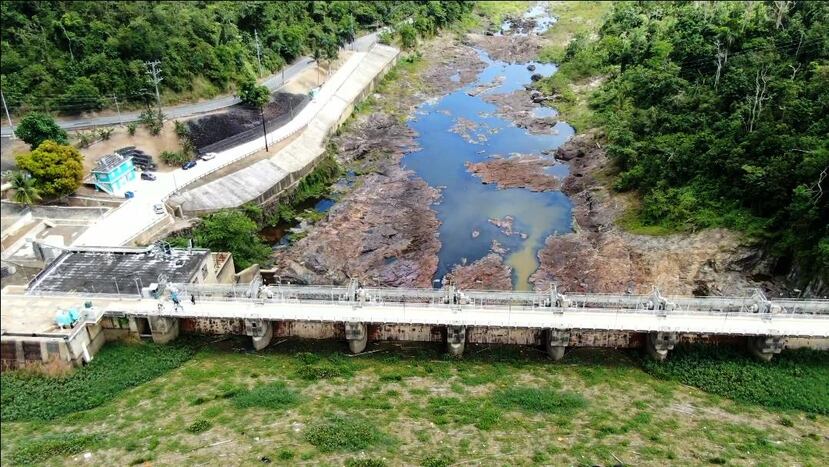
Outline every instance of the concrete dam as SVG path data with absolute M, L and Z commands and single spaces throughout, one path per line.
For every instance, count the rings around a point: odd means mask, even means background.
M 15 367 L 33 361 L 57 358 L 79 364 L 90 360 L 106 341 L 136 336 L 166 344 L 183 333 L 250 336 L 254 349 L 264 349 L 274 338 L 339 339 L 346 341 L 351 352 L 360 353 L 373 341 L 444 342 L 450 355 L 461 356 L 467 343 L 492 343 L 543 346 L 553 360 L 562 358 L 567 347 L 595 346 L 621 348 L 644 347 L 652 357 L 662 361 L 679 342 L 745 342 L 754 355 L 767 361 L 786 347 L 829 348 L 829 300 L 768 299 L 759 292 L 743 297 L 665 297 L 656 289 L 649 295 L 564 294 L 554 288 L 544 292 L 460 291 L 450 284 L 441 289 L 366 288 L 354 281 L 347 286 L 263 285 L 257 279 L 248 284 L 169 283 L 165 293 L 155 296 L 142 292 L 124 293 L 79 294 L 41 290 L 36 285 L 24 293 L 6 293 L 2 300 L 3 319 L 2 356 L 4 367 Z M 55 308 L 81 308 L 79 320 L 70 328 L 47 332 L 32 332 L 40 321 L 52 319 Z

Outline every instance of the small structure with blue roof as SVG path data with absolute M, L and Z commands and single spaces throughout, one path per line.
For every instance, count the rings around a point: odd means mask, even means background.
M 126 157 L 119 154 L 110 154 L 99 159 L 95 167 L 92 171 L 92 174 L 96 188 L 113 195 L 120 195 L 125 192 L 130 181 L 136 180 L 136 171 L 131 157 Z

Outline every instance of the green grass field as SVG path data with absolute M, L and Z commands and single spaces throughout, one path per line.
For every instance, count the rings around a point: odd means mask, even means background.
M 256 354 L 245 350 L 246 342 L 230 339 L 216 344 L 194 341 L 174 347 L 109 344 L 89 367 L 46 383 L 52 397 L 38 397 L 44 380 L 13 372 L 3 373 L 2 463 L 7 466 L 30 463 L 67 464 L 89 452 L 84 464 L 99 465 L 152 463 L 156 465 L 206 464 L 253 465 L 268 461 L 280 465 L 450 465 L 466 461 L 487 465 L 587 464 L 680 465 L 709 464 L 822 465 L 829 454 L 826 436 L 829 431 L 829 358 L 825 352 L 788 352 L 776 363 L 762 366 L 737 350 L 723 348 L 719 358 L 704 360 L 712 350 L 693 348 L 674 353 L 667 365 L 644 364 L 637 353 L 583 349 L 570 351 L 562 363 L 549 362 L 541 350 L 524 347 L 471 347 L 462 361 L 446 357 L 440 346 L 403 344 L 369 348 L 375 353 L 355 357 L 344 354 L 345 344 L 338 342 L 287 341 Z M 115 387 L 90 404 L 69 403 L 65 399 L 86 401 L 99 390 L 99 381 Z M 149 368 L 149 362 L 160 365 L 154 379 L 134 377 Z M 713 392 L 707 393 L 690 386 L 697 383 Z

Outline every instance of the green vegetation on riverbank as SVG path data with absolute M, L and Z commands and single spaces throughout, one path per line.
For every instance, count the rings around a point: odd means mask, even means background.
M 593 109 L 575 122 L 579 129 L 599 125 L 608 137 L 607 152 L 620 172 L 613 185 L 619 191 L 636 190 L 642 202 L 627 224 L 642 227 L 654 226 L 663 231 L 689 231 L 712 227 L 726 227 L 741 231 L 764 242 L 783 264 L 796 264 L 804 280 L 829 274 L 829 198 L 825 194 L 829 164 L 829 104 L 823 97 L 829 94 L 828 4 L 818 2 L 768 3 L 642 3 L 616 2 L 595 38 L 588 34 L 575 34 L 566 49 L 547 58 L 560 60 L 560 73 L 539 83 L 545 93 L 559 95 L 554 103 L 568 117 L 569 107 L 579 107 L 585 100 L 578 90 L 586 90 Z
M 817 464 L 829 454 L 821 434 L 829 430 L 828 401 L 816 397 L 813 413 L 761 408 L 770 401 L 759 398 L 743 404 L 688 387 L 708 384 L 706 377 L 693 376 L 685 362 L 694 361 L 704 366 L 698 351 L 672 351 L 668 365 L 645 366 L 657 378 L 642 371 L 636 358 L 611 350 L 573 349 L 561 364 L 548 361 L 543 352 L 524 347 L 472 346 L 463 360 L 447 358 L 440 345 L 378 345 L 375 353 L 354 357 L 344 355 L 342 342 L 286 341 L 255 354 L 240 352 L 244 340 L 231 339 L 210 345 L 192 344 L 187 354 L 171 347 L 109 345 L 93 362 L 102 373 L 144 374 L 159 351 L 172 353 L 149 378 L 122 378 L 130 383 L 107 395 L 97 404 L 63 409 L 47 423 L 26 415 L 7 421 L 5 413 L 41 413 L 39 398 L 18 395 L 30 386 L 6 386 L 6 378 L 27 378 L 13 373 L 3 374 L 2 462 L 63 462 L 82 452 L 90 452 L 92 464 L 144 462 L 211 462 L 220 450 L 229 464 L 259 463 L 263 457 L 283 466 L 300 462 L 340 465 L 385 459 L 387 464 L 441 465 L 473 458 L 492 464 L 508 459 L 515 465 L 556 464 L 606 464 L 621 461 L 632 464 L 767 463 Z M 746 384 L 751 392 L 781 382 L 791 391 L 797 382 L 806 391 L 826 381 L 817 364 L 826 359 L 826 353 L 783 352 L 779 363 L 756 364 L 741 353 L 724 348 L 706 350 L 720 373 L 718 384 L 737 396 Z M 72 394 L 74 386 L 61 386 L 60 380 L 46 384 L 59 395 Z M 125 348 L 130 351 L 130 359 L 110 358 L 109 350 L 125 356 Z M 670 380 L 678 373 L 674 366 L 685 369 L 681 383 Z M 794 362 L 806 369 L 798 374 L 788 362 Z

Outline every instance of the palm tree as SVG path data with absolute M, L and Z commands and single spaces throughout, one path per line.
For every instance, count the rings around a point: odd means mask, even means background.
M 16 202 L 27 205 L 33 204 L 41 200 L 40 192 L 36 185 L 36 181 L 32 178 L 30 174 L 24 171 L 14 171 L 11 176 L 11 184 L 14 191 L 13 200 Z

